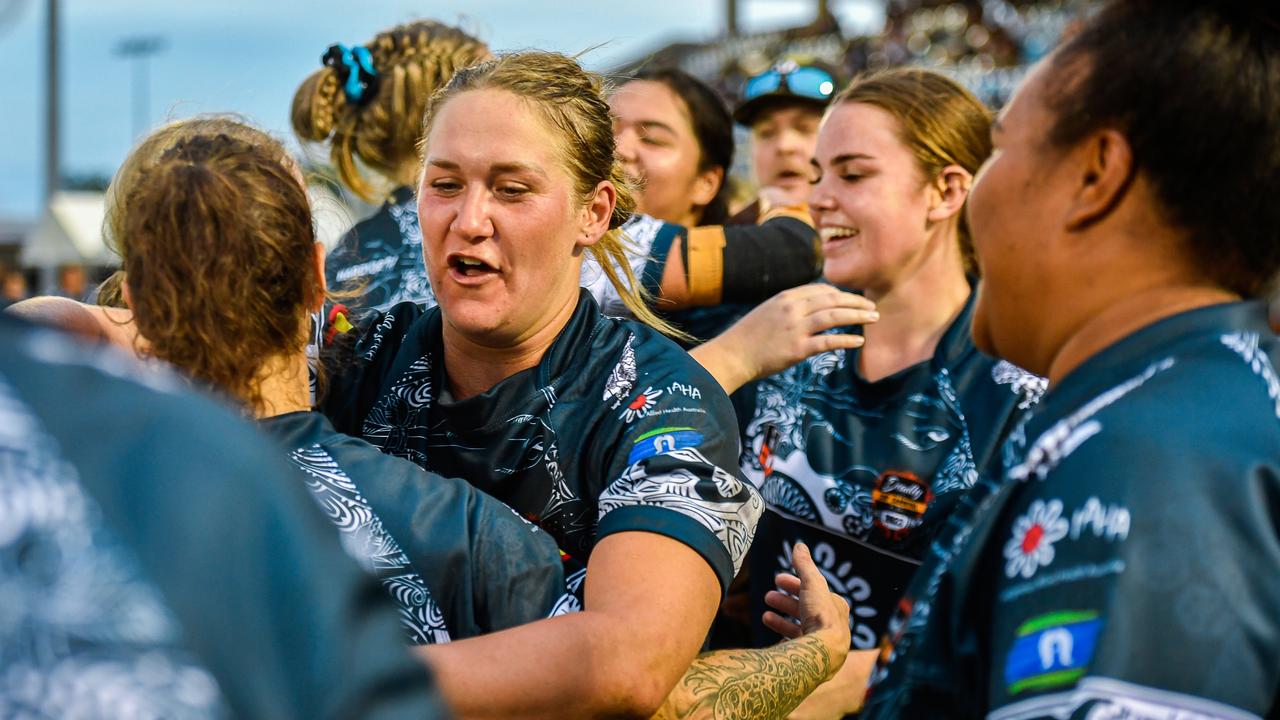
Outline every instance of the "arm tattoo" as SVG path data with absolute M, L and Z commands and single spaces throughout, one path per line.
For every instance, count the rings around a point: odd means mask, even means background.
M 761 719 L 783 718 L 831 674 L 831 662 L 829 652 L 817 636 L 806 636 L 765 649 L 740 649 L 708 653 L 697 658 L 678 684 L 655 720 L 703 718 L 716 720 Z

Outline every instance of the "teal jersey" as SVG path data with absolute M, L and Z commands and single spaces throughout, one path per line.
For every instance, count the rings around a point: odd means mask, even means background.
M 0 615 L 0 717 L 101 717 L 440 718 L 448 715 L 425 665 L 408 654 L 392 600 L 349 558 L 282 453 L 234 413 L 189 391 L 180 378 L 109 349 L 86 346 L 50 330 L 36 329 L 0 316 Z
M 1280 712 L 1280 386 L 1276 371 L 1280 348 L 1261 303 L 1234 303 L 1198 309 L 1159 321 L 1099 352 L 1050 389 L 1040 404 L 1019 421 L 1004 447 L 1002 471 L 976 485 L 928 553 L 924 566 L 897 610 L 865 712 L 873 718 L 935 717 L 1044 718 L 1090 717 L 1179 718 L 1271 718 Z
M 738 442 L 732 405 L 716 381 L 678 346 L 641 323 L 602 316 L 590 295 L 582 290 L 576 310 L 537 366 L 513 375 L 478 396 L 458 401 L 447 393 L 440 310 L 404 304 L 371 319 L 369 330 L 356 346 L 354 364 L 335 375 L 322 407 L 339 431 L 357 433 L 384 452 L 406 458 L 439 475 L 459 477 L 504 502 L 551 535 L 565 552 L 585 564 L 597 539 L 616 532 L 641 531 L 663 534 L 687 545 L 707 561 L 725 587 L 736 573 L 750 544 L 762 506 L 761 498 L 737 473 Z

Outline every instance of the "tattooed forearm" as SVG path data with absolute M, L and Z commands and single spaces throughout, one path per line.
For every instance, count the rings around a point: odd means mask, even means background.
M 820 638 L 809 635 L 767 649 L 718 651 L 700 656 L 685 674 L 654 720 L 696 719 L 734 720 L 783 718 L 819 685 L 830 677 L 832 671 L 830 654 Z

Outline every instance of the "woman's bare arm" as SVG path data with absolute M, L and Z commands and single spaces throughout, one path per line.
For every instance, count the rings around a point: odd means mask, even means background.
M 84 304 L 67 298 L 52 296 L 41 296 L 18 302 L 6 308 L 4 312 L 32 323 L 40 324 L 70 332 L 95 341 L 106 341 L 134 352 L 137 348 L 137 331 L 132 319 L 132 312 L 126 309 L 110 308 Z
M 794 554 L 795 565 L 802 578 L 794 608 L 799 625 L 788 624 L 802 635 L 769 648 L 725 650 L 704 654 L 695 661 L 668 697 L 654 720 L 772 720 L 787 717 L 816 689 L 822 687 L 840 671 L 849 647 L 849 604 L 831 592 L 804 544 L 798 544 Z
M 606 536 L 595 548 L 588 564 L 585 611 L 534 623 L 498 633 L 422 649 L 452 710 L 461 718 L 580 718 L 597 717 L 648 718 L 654 714 L 696 657 L 719 601 L 719 584 L 710 565 L 688 546 L 662 535 L 632 531 Z

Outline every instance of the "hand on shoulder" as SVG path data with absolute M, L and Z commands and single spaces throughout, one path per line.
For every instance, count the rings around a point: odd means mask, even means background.
M 861 347 L 864 337 L 851 334 L 827 334 L 828 330 L 844 326 L 869 324 L 879 319 L 873 302 L 862 296 L 824 284 L 809 284 L 783 291 L 754 309 L 722 334 L 695 349 L 691 354 L 704 366 L 729 393 L 750 382 L 777 373 L 817 353 L 843 348 L 848 349 Z

